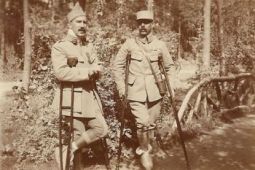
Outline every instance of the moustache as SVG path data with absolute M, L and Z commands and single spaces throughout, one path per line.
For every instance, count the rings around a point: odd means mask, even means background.
M 147 29 L 140 29 L 140 31 L 147 31 Z
M 78 29 L 78 31 L 85 31 L 83 32 L 87 31 L 83 28 L 79 28 L 81 29 Z

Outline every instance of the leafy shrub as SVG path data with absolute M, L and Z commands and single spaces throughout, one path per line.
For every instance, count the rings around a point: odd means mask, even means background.
M 33 25 L 32 30 L 33 40 L 32 67 L 31 82 L 28 95 L 21 89 L 17 89 L 16 97 L 12 105 L 10 116 L 6 118 L 8 122 L 12 122 L 16 127 L 18 136 L 15 140 L 15 145 L 17 149 L 17 153 L 20 161 L 27 160 L 38 162 L 43 162 L 53 159 L 52 153 L 58 142 L 57 137 L 58 122 L 57 113 L 49 108 L 53 98 L 53 94 L 57 84 L 52 69 L 50 58 L 50 51 L 52 44 L 63 37 L 64 33 L 62 29 L 66 27 L 66 20 L 65 18 L 67 10 L 57 11 L 53 14 L 52 9 L 44 8 L 40 6 L 33 6 L 31 9 L 31 18 Z M 89 39 L 94 43 L 98 53 L 99 59 L 104 62 L 105 70 L 104 74 L 101 79 L 97 83 L 99 93 L 103 103 L 106 120 L 109 126 L 109 132 L 107 142 L 109 149 L 109 154 L 112 158 L 116 155 L 118 147 L 118 138 L 120 131 L 120 123 L 118 119 L 121 109 L 118 99 L 117 93 L 110 69 L 110 63 L 125 39 L 135 33 L 133 30 L 135 22 L 123 22 L 131 18 L 130 13 L 125 19 L 124 15 L 131 12 L 131 6 L 127 5 L 129 11 L 121 15 L 123 24 L 118 28 L 112 11 L 107 13 L 108 18 L 102 19 L 99 26 L 95 17 L 91 12 L 90 18 L 92 23 L 89 27 Z M 171 107 L 167 100 L 164 100 L 163 104 L 161 122 L 161 134 L 164 143 L 170 146 L 177 141 L 176 134 L 168 127 L 173 123 L 174 119 L 171 113 Z M 224 51 L 229 60 L 228 61 L 231 65 L 235 65 L 239 58 L 244 63 L 254 53 L 254 49 L 250 49 L 250 53 L 243 53 L 247 50 L 240 51 L 243 47 L 244 42 L 239 44 L 231 44 L 229 39 L 228 44 L 229 48 Z M 172 56 L 177 56 L 178 34 L 170 31 L 170 28 L 164 27 L 161 25 L 156 25 L 157 35 L 162 39 L 166 41 Z M 184 126 L 184 130 L 194 133 L 194 131 L 200 130 L 204 127 L 210 128 L 214 125 L 210 118 L 203 119 Z M 201 52 L 201 37 L 195 38 L 192 43 L 195 47 L 194 54 Z M 128 143 L 124 148 L 123 155 L 127 158 L 132 158 L 132 151 Z M 192 30 L 199 33 L 198 37 L 202 34 L 198 30 Z

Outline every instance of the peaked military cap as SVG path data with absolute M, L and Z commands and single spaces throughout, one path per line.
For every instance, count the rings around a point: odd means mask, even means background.
M 82 8 L 81 7 L 78 2 L 77 2 L 70 12 L 68 13 L 67 17 L 69 22 L 70 22 L 77 17 L 82 16 L 86 16 L 86 15 Z
M 144 19 L 153 21 L 153 13 L 151 11 L 147 10 L 143 10 L 136 13 L 137 20 L 139 20 Z

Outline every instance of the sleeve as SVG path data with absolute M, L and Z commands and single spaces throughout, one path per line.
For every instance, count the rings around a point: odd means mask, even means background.
M 172 92 L 173 96 L 175 96 L 175 92 L 174 91 L 175 87 L 174 80 L 175 79 L 174 76 L 175 76 L 174 73 L 174 62 L 171 55 L 170 54 L 166 45 L 163 41 L 162 43 L 162 54 L 164 65 L 169 81 L 169 83 L 171 87 L 171 94 Z
M 88 52 L 87 50 L 86 55 L 87 59 L 88 57 L 89 63 L 94 64 L 98 64 L 99 62 L 99 61 L 96 49 L 92 43 L 91 42 L 88 46 Z
M 125 94 L 125 74 L 126 58 L 128 54 L 129 49 L 128 46 L 129 40 L 127 40 L 122 46 L 115 57 L 112 64 L 112 70 L 115 82 L 116 82 L 117 88 L 119 92 L 119 95 L 121 95 Z
M 53 70 L 55 74 L 56 77 L 61 81 L 69 81 L 74 82 L 88 80 L 89 78 L 89 68 L 85 68 L 75 67 L 70 68 L 67 64 L 67 57 L 64 50 L 61 46 L 60 43 L 56 43 L 52 48 L 51 53 L 51 57 L 53 66 Z
M 162 44 L 162 54 L 163 58 L 164 66 L 168 75 L 171 76 L 173 74 L 174 68 L 174 63 L 171 55 L 170 54 L 166 45 L 163 41 Z

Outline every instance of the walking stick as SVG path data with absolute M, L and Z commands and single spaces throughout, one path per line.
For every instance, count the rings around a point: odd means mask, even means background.
M 177 129 L 179 136 L 182 148 L 183 148 L 184 154 L 185 157 L 187 170 L 190 170 L 191 168 L 189 162 L 188 156 L 185 145 L 183 137 L 183 134 L 179 118 L 178 117 L 178 112 L 176 106 L 175 100 L 173 95 L 172 90 L 169 79 L 164 66 L 164 63 L 163 58 L 161 53 L 159 56 L 159 65 L 162 72 L 165 77 L 166 82 L 166 87 L 168 92 L 170 96 L 169 97 L 169 101 L 172 105 L 174 116 L 177 125 Z
M 127 97 L 128 91 L 128 77 L 129 69 L 131 54 L 132 53 L 128 52 L 126 59 L 125 77 L 125 92 L 124 97 L 123 95 L 121 100 L 122 108 L 122 109 L 120 121 L 121 121 L 120 134 L 119 141 L 118 152 L 117 156 L 118 154 L 117 161 L 116 170 L 119 170 L 120 164 L 120 159 L 122 148 L 123 136 L 124 138 L 123 133 L 125 125 L 125 112 L 127 111 L 128 107 Z
M 71 106 L 63 106 L 63 89 L 66 87 L 64 86 L 70 84 L 70 82 L 60 82 L 60 98 L 59 115 L 59 146 L 60 164 L 60 170 L 64 170 L 63 163 L 63 145 L 62 141 L 63 139 L 62 135 L 63 119 L 62 110 L 65 109 L 70 109 L 70 126 L 68 136 L 68 143 L 67 150 L 66 163 L 65 170 L 68 170 L 70 167 L 70 158 L 71 146 L 71 142 L 73 137 L 72 132 L 73 134 L 73 115 L 74 97 L 74 84 L 75 83 L 71 82 Z
M 104 158 L 106 169 L 109 170 L 111 169 L 110 164 L 110 163 L 108 155 L 108 150 L 107 146 L 106 137 L 105 137 L 101 139 L 101 143 L 104 151 Z M 92 79 L 92 84 L 93 82 L 94 89 L 96 92 L 98 94 L 99 94 L 99 92 L 97 88 L 96 81 L 98 79 L 99 75 L 96 75 L 90 79 Z M 102 113 L 103 112 L 103 108 L 101 108 Z M 99 101 L 96 101 L 98 102 L 98 106 L 99 104 L 100 106 Z M 96 96 L 96 95 L 94 92 L 95 98 Z M 99 97 L 100 99 L 100 96 L 98 95 Z M 100 100 L 101 102 L 101 99 Z
M 70 126 L 68 136 L 68 143 L 67 150 L 66 163 L 65 170 L 69 170 L 70 166 L 70 162 L 71 146 L 71 142 L 73 137 L 72 132 L 73 134 L 73 116 L 74 98 L 74 82 L 66 82 L 62 81 L 61 83 L 60 81 L 60 95 L 59 114 L 59 146 L 60 164 L 60 170 L 64 170 L 63 160 L 63 145 L 62 141 L 63 137 L 62 137 L 63 119 L 62 110 L 65 109 L 70 109 Z M 65 87 L 65 86 L 69 87 L 70 85 L 71 83 L 71 106 L 63 106 L 63 90 Z M 67 61 L 68 66 L 70 67 L 74 67 L 76 66 L 78 61 L 77 58 L 68 58 Z
M 63 121 L 62 123 L 63 120 L 62 111 L 63 95 L 63 86 L 61 81 L 60 84 L 60 97 L 59 112 L 59 147 L 60 163 L 60 170 L 63 170 L 63 154 L 62 150 L 63 152 L 62 148 L 63 150 L 62 145 L 62 125 Z
M 70 130 L 69 128 L 70 132 L 68 134 L 68 141 L 69 139 L 68 143 L 67 152 L 66 162 L 66 166 L 65 170 L 69 170 L 70 166 L 70 162 L 71 150 L 71 142 L 73 139 L 73 115 L 74 99 L 74 82 L 71 82 L 71 102 L 70 113 L 71 111 L 70 120 L 71 118 L 70 123 Z

